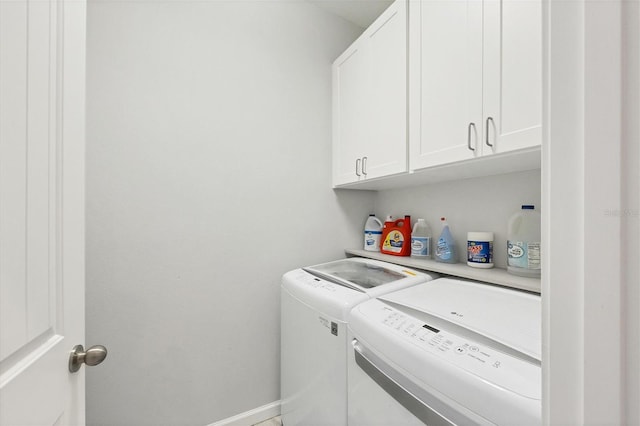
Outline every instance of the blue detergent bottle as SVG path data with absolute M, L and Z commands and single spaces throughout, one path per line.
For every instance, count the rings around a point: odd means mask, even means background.
M 442 230 L 438 240 L 436 243 L 435 252 L 435 260 L 439 262 L 448 263 L 458 263 L 455 242 L 450 231 L 448 224 L 445 217 L 441 217 Z

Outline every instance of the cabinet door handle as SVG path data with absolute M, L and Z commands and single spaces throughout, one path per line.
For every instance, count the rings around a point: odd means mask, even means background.
M 471 144 L 471 140 L 472 128 L 475 132 L 475 123 L 471 122 L 468 126 L 468 149 L 472 151 L 475 151 L 475 149 Z
M 494 145 L 489 142 L 489 128 L 490 122 L 492 126 L 494 122 L 492 117 L 487 117 L 485 127 L 486 125 L 485 134 L 485 142 L 488 146 L 493 148 Z
M 360 168 L 361 159 L 360 158 L 356 159 L 355 168 L 356 176 L 359 177 L 361 176 L 360 171 L 359 172 Z
M 362 173 L 366 178 L 367 173 L 366 168 L 368 156 L 367 158 L 366 156 L 362 158 Z

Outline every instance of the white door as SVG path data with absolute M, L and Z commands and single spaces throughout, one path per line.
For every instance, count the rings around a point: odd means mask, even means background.
M 85 1 L 12 0 L 0 2 L 0 415 L 0 425 L 39 425 L 84 424 L 84 369 L 70 374 L 68 367 L 70 350 L 84 340 L 84 129 Z
M 542 138 L 542 0 L 485 0 L 483 4 L 484 20 L 483 104 L 483 154 L 500 153 L 540 145 Z
M 410 41 L 410 62 L 409 66 L 410 82 L 410 169 L 414 170 L 473 158 L 481 154 L 482 110 L 482 2 L 469 0 L 465 1 L 432 1 L 410 2 Z

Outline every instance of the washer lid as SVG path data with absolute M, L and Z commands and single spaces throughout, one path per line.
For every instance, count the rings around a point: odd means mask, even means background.
M 437 278 L 437 274 L 418 272 L 402 266 L 366 258 L 349 258 L 332 262 L 294 270 L 284 274 L 282 281 L 282 289 L 305 304 L 336 319 L 345 321 L 350 310 L 359 303 L 378 296 L 432 280 Z
M 448 278 L 441 278 L 430 282 L 395 292 L 380 297 L 380 299 L 444 320 L 443 324 L 449 323 L 469 330 L 540 361 L 541 357 L 541 300 L 539 295 L 532 294 L 481 283 L 461 281 Z
M 327 263 L 306 267 L 302 269 L 314 275 L 327 280 L 359 291 L 363 291 L 396 281 L 404 279 L 408 277 L 416 277 L 418 273 L 401 266 L 377 261 L 369 259 L 357 258 L 349 258 Z

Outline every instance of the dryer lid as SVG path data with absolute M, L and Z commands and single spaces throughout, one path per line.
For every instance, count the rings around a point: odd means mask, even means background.
M 508 289 L 487 284 L 463 281 L 447 278 L 441 278 L 430 282 L 395 292 L 380 297 L 380 299 L 434 317 L 461 329 L 466 329 L 513 349 L 539 361 L 541 357 L 541 300 L 539 295 Z

